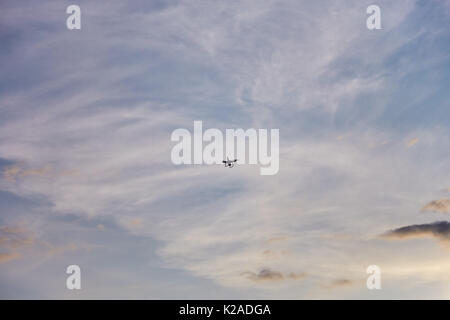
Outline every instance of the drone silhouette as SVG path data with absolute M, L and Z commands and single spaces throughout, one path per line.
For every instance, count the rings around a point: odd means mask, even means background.
M 227 156 L 227 160 L 223 160 L 222 163 L 223 163 L 225 167 L 232 168 L 234 167 L 236 162 L 237 162 L 238 159 L 230 160 L 229 159 Z

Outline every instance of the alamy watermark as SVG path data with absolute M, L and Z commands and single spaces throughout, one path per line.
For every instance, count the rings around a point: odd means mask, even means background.
M 268 129 L 235 129 L 225 129 L 225 143 L 224 140 L 224 134 L 218 129 L 210 128 L 203 132 L 203 125 L 202 121 L 194 121 L 194 130 L 192 135 L 189 130 L 183 128 L 179 128 L 173 131 L 171 135 L 171 141 L 178 142 L 172 149 L 171 156 L 172 163 L 177 165 L 186 164 L 222 164 L 227 159 L 237 159 L 237 164 L 261 164 L 260 175 L 274 175 L 278 173 L 279 169 L 279 129 L 270 129 L 270 155 L 269 152 L 269 144 Z M 208 143 L 204 146 L 204 142 Z
M 75 290 L 73 289 L 80 290 L 81 288 L 81 268 L 77 265 L 69 265 L 66 270 L 66 273 L 70 275 L 66 278 L 66 288 L 70 290 Z
M 81 28 L 81 8 L 77 5 L 69 5 L 66 10 L 66 13 L 71 15 L 67 17 L 66 21 L 66 25 L 69 30 L 80 30 Z
M 369 265 L 366 270 L 367 274 L 371 275 L 367 278 L 366 285 L 369 290 L 374 290 L 372 289 L 380 290 L 381 288 L 381 270 L 379 266 L 375 265 Z
M 371 5 L 367 7 L 366 12 L 366 13 L 371 15 L 366 19 L 366 25 L 369 30 L 381 29 L 381 10 L 379 6 L 377 5 Z

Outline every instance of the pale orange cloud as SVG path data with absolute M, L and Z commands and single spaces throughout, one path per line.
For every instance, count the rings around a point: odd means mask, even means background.
M 73 251 L 85 249 L 90 250 L 93 246 L 86 245 L 82 245 L 71 243 L 59 246 L 56 246 L 46 241 L 33 239 L 23 227 L 18 227 L 2 226 L 4 227 L 0 227 L 0 249 L 7 251 L 0 254 L 0 263 L 12 260 L 17 259 L 23 256 L 24 252 L 29 252 L 25 250 L 32 248 L 34 252 L 37 252 L 48 257 L 59 255 L 69 251 Z
M 307 274 L 305 272 L 299 273 L 292 273 L 292 272 L 287 275 L 287 278 L 295 280 L 300 280 L 306 278 Z
M 331 289 L 339 287 L 343 287 L 350 286 L 354 284 L 354 281 L 345 278 L 342 278 L 334 280 L 331 283 L 324 285 L 321 286 L 325 288 Z
M 21 170 L 21 168 L 20 167 L 16 165 L 6 167 L 3 171 L 3 176 L 5 180 L 10 181 L 15 181 L 15 179 L 17 175 Z
M 33 243 L 33 240 L 25 234 L 24 230 L 20 227 L 10 227 L 4 226 L 6 227 L 0 227 L 0 246 L 5 249 L 9 250 L 13 250 L 22 247 L 30 245 Z
M 410 140 L 407 146 L 408 146 L 408 148 L 412 147 L 413 146 L 419 142 L 419 139 L 418 138 L 414 138 Z
M 20 254 L 16 252 L 11 252 L 13 253 L 0 253 L 0 264 L 12 260 L 16 259 L 20 257 Z
M 142 220 L 137 218 L 135 219 L 133 219 L 129 221 L 129 224 L 134 227 L 141 227 L 142 225 Z
M 46 167 L 35 169 L 31 169 L 23 170 L 20 174 L 20 176 L 24 177 L 29 176 L 42 176 L 46 175 L 51 172 L 51 167 L 49 166 L 44 166 Z
M 88 249 L 91 247 L 82 246 L 72 243 L 60 246 L 55 246 L 47 242 L 39 242 L 39 243 L 47 248 L 45 252 L 46 255 L 50 256 L 54 256 L 64 254 L 65 252 L 72 251 L 77 251 L 83 249 Z
M 0 247 L 1 249 L 8 251 L 0 254 L 0 264 L 12 260 L 17 259 L 21 257 L 19 250 L 25 247 L 29 246 L 33 244 L 33 240 L 25 234 L 23 229 L 20 227 L 12 227 L 4 226 L 0 228 Z
M 450 213 L 450 199 L 441 199 L 437 200 L 434 200 L 429 203 L 422 208 L 421 210 L 424 211 L 432 211 L 446 213 Z
M 267 240 L 267 243 L 270 244 L 274 243 L 281 242 L 288 240 L 288 237 L 286 236 L 282 236 L 278 237 L 274 237 Z
M 23 163 L 18 163 L 13 165 L 12 165 L 5 168 L 2 173 L 3 173 L 3 178 L 8 181 L 13 182 L 19 177 L 36 176 L 43 176 L 48 175 L 51 171 L 51 167 L 49 166 L 48 165 L 42 168 L 25 168 Z

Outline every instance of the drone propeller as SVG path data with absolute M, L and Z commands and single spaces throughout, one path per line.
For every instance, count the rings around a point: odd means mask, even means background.
M 228 156 L 227 159 L 228 160 L 223 160 L 222 162 L 225 166 L 226 167 L 232 168 L 238 160 L 239 159 L 230 160 Z

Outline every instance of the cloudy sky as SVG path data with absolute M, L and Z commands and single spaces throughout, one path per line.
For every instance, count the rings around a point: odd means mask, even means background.
M 99 1 L 1 1 L 0 14 L 0 298 L 136 298 L 161 299 L 204 298 L 291 299 L 342 298 L 381 299 L 450 298 L 450 4 L 449 0 L 252 1 Z M 217 165 L 174 165 L 171 161 L 171 132 L 177 128 L 192 130 L 194 120 L 202 120 L 204 128 L 276 128 L 280 130 L 280 168 L 277 175 L 260 176 L 259 165 L 239 165 L 230 170 Z M 82 274 L 82 290 L 66 290 L 67 265 L 79 264 Z M 375 3 L 381 7 L 382 30 L 366 29 L 366 7 Z M 72 3 L 81 6 L 81 30 L 66 29 L 66 7 Z M 382 290 L 367 290 L 367 266 L 376 265 L 381 268 Z

